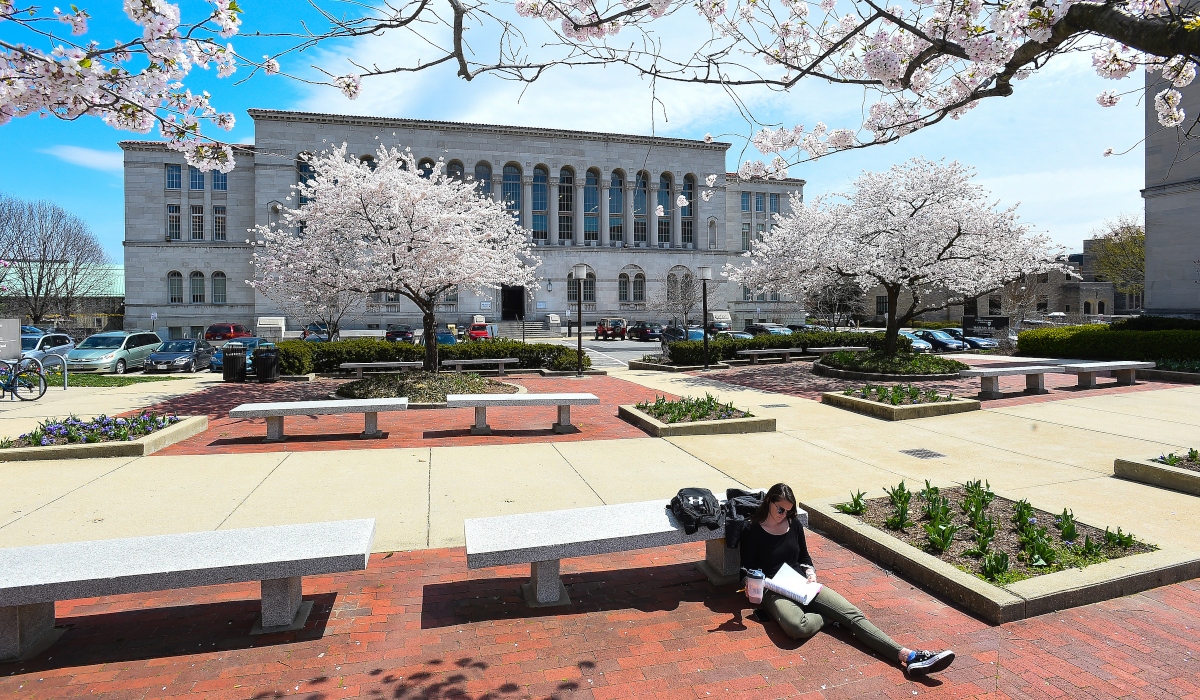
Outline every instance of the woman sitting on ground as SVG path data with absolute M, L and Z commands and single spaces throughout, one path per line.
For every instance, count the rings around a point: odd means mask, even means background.
M 899 662 L 909 675 L 918 676 L 943 670 L 953 662 L 955 652 L 947 650 L 938 653 L 912 650 L 901 646 L 867 620 L 859 609 L 826 585 L 806 606 L 770 591 L 764 591 L 761 605 L 789 636 L 795 639 L 812 637 L 828 622 L 838 622 L 875 653 Z M 812 581 L 816 581 L 816 572 L 806 546 L 803 528 L 796 516 L 796 498 L 788 485 L 780 483 L 771 487 L 743 533 L 740 542 L 741 563 L 744 569 L 760 571 L 771 579 L 785 563 Z

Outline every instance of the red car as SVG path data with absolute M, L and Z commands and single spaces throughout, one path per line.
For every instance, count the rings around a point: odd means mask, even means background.
M 481 340 L 488 339 L 492 337 L 487 324 L 481 323 L 470 324 L 467 330 L 467 336 L 469 340 Z
M 205 341 L 214 341 L 229 340 L 237 338 L 250 337 L 254 335 L 245 326 L 238 324 L 221 323 L 221 324 L 211 324 L 206 331 L 204 337 Z
M 597 323 L 595 327 L 595 340 L 624 340 L 626 337 L 626 323 L 625 319 L 619 318 L 602 318 Z

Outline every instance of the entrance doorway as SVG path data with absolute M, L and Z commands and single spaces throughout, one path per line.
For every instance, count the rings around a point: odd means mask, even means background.
M 501 320 L 506 321 L 523 320 L 525 315 L 525 286 L 510 286 L 504 285 L 501 289 Z

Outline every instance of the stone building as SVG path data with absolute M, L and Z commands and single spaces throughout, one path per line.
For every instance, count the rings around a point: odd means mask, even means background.
M 788 211 L 791 192 L 803 197 L 804 180 L 743 180 L 724 171 L 728 143 L 536 128 L 261 110 L 248 111 L 255 124 L 254 145 L 237 148 L 235 169 L 226 174 L 189 169 L 180 154 L 158 142 L 124 141 L 126 230 L 125 240 L 126 328 L 164 330 L 173 336 L 195 336 L 213 321 L 255 325 L 259 317 L 283 315 L 245 282 L 253 278 L 251 228 L 276 221 L 306 166 L 298 157 L 346 142 L 351 152 L 366 160 L 381 142 L 411 148 L 420 168 L 433 168 L 440 159 L 451 174 L 475 178 L 483 191 L 505 203 L 526 229 L 540 259 L 537 289 L 503 288 L 478 297 L 465 288 L 444 297 L 438 322 L 467 322 L 476 314 L 492 321 L 545 322 L 555 314 L 565 324 L 576 305 L 576 285 L 568 284 L 571 267 L 582 262 L 589 267 L 582 294 L 585 324 L 605 316 L 666 320 L 650 303 L 663 286 L 708 265 L 715 278 L 771 226 L 772 215 Z M 737 327 L 757 319 L 801 316 L 802 312 L 725 283 L 717 296 Z M 417 323 L 421 315 L 407 299 L 376 297 L 365 314 L 348 328 L 384 329 L 388 323 Z M 288 318 L 287 329 L 296 330 L 308 320 Z M 705 187 L 706 177 L 716 174 L 715 187 Z M 675 206 L 680 194 L 690 202 L 685 207 Z M 708 188 L 714 193 L 708 202 L 699 195 Z

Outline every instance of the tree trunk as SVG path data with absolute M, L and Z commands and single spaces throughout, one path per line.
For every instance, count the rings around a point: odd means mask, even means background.
M 899 288 L 895 289 L 887 289 L 888 304 L 887 321 L 885 336 L 884 353 L 889 356 L 896 354 L 897 339 L 899 328 L 899 324 L 897 316 L 897 311 L 899 292 Z
M 436 329 L 436 322 L 432 304 L 427 309 L 423 309 L 423 323 L 425 343 L 425 363 L 424 370 L 431 372 L 437 372 L 438 368 L 438 347 Z

